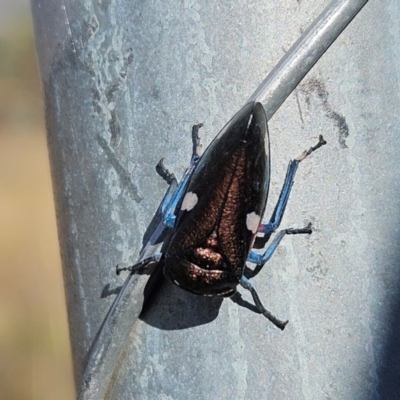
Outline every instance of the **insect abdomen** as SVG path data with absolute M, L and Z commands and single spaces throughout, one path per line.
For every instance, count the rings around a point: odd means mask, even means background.
M 197 165 L 177 214 L 177 222 L 165 258 L 165 275 L 175 283 L 188 290 L 196 293 L 225 296 L 233 293 L 242 275 L 246 260 L 264 210 L 268 192 L 269 172 L 269 161 L 265 149 L 265 139 L 267 128 L 264 110 L 261 104 L 249 103 L 236 114 L 207 149 Z

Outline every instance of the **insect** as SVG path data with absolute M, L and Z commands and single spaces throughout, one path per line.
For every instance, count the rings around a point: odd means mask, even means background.
M 186 290 L 199 295 L 229 297 L 235 293 L 239 284 L 244 288 L 250 291 L 257 309 L 282 331 L 289 321 L 282 321 L 277 318 L 263 306 L 255 289 L 249 279 L 249 275 L 256 275 L 270 258 L 284 236 L 290 234 L 312 234 L 311 224 L 304 228 L 280 230 L 263 254 L 256 253 L 253 248 L 257 238 L 265 245 L 280 225 L 288 200 L 298 166 L 307 156 L 326 143 L 321 135 L 316 145 L 289 162 L 285 180 L 279 198 L 269 222 L 261 223 L 267 202 L 270 179 L 270 160 L 269 139 L 266 116 L 262 104 L 257 102 L 249 102 L 226 124 L 202 155 L 200 140 L 198 133 L 202 124 L 193 126 L 192 135 L 193 149 L 190 164 L 178 186 L 175 176 L 166 169 L 161 159 L 155 170 L 171 185 L 176 185 L 173 194 L 165 197 L 160 207 L 162 218 L 162 224 L 168 231 L 164 239 L 163 252 L 155 254 L 130 267 L 124 268 L 117 267 L 117 274 L 125 270 L 135 273 L 141 273 L 157 263 L 162 263 L 164 276 L 173 283 Z M 249 274 L 246 261 L 256 264 L 255 269 Z

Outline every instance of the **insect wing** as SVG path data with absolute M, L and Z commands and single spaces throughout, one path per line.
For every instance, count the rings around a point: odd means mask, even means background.
M 208 147 L 197 165 L 182 201 L 178 204 L 177 221 L 166 255 L 166 267 L 173 281 L 189 290 L 196 291 L 193 287 L 186 287 L 192 285 L 191 279 L 195 278 L 193 271 L 184 272 L 178 260 L 184 260 L 184 265 L 193 264 L 204 270 L 205 280 L 212 280 L 213 271 L 223 272 L 222 276 L 218 275 L 219 280 L 230 281 L 230 285 L 237 285 L 243 270 L 248 253 L 257 231 L 266 203 L 270 173 L 269 154 L 269 145 L 265 112 L 261 104 L 252 102 L 245 105 L 228 123 Z M 167 260 L 172 257 L 171 263 Z M 183 276 L 187 272 L 188 276 Z

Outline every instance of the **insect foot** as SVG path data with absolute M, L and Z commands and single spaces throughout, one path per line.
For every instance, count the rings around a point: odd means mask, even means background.
M 316 150 L 324 145 L 328 144 L 327 143 L 324 139 L 322 135 L 319 135 L 319 141 L 315 146 L 310 148 L 311 149 L 306 150 L 303 152 L 295 159 L 299 161 L 299 162 L 302 161 L 312 153 Z

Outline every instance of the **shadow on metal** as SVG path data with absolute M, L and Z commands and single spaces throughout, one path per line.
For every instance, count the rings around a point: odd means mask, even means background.
M 400 272 L 396 278 L 396 282 L 385 282 L 386 286 L 386 295 L 383 301 L 385 309 L 385 313 L 380 319 L 382 324 L 376 328 L 385 332 L 380 339 L 378 334 L 378 343 L 374 344 L 374 352 L 379 354 L 379 359 L 376 361 L 378 366 L 377 370 L 378 386 L 376 390 L 377 394 L 375 398 L 382 400 L 387 400 L 400 399 Z M 392 262 L 396 265 L 398 271 L 400 266 L 400 249 L 399 247 L 397 256 Z M 400 244 L 400 238 L 396 238 L 396 242 Z
M 159 329 L 166 330 L 179 330 L 206 324 L 217 318 L 224 298 L 211 296 L 201 296 L 188 292 L 169 282 L 163 277 L 163 264 L 161 261 L 156 269 L 151 275 L 146 285 L 144 292 L 144 302 L 142 312 L 139 318 L 148 324 Z M 243 299 L 241 293 L 237 292 L 226 301 L 230 300 L 237 304 L 241 307 L 261 315 L 256 306 Z
M 100 297 L 102 299 L 112 295 L 113 296 L 118 295 L 120 292 L 122 288 L 122 285 L 118 286 L 114 288 L 111 288 L 111 284 L 109 283 L 107 283 L 103 288 Z
M 217 318 L 223 299 L 221 298 L 200 296 L 184 291 L 163 279 L 163 281 L 154 293 L 152 299 L 147 304 L 140 317 L 143 321 L 152 326 L 164 330 L 179 330 L 206 324 Z
M 160 264 L 151 276 L 146 286 L 144 293 L 145 298 L 142 312 L 139 318 L 148 324 L 159 329 L 166 330 L 178 330 L 206 324 L 217 318 L 223 298 L 201 296 L 185 291 L 167 281 L 163 276 L 162 269 L 163 266 L 161 262 Z

